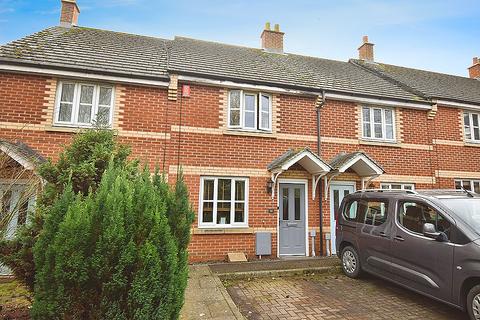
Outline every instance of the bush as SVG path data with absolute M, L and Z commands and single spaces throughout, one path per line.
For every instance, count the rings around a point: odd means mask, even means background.
M 111 164 L 103 175 L 97 189 L 86 194 L 76 193 L 71 182 L 53 203 L 46 217 L 44 227 L 34 248 L 34 259 L 37 270 L 34 301 L 32 312 L 33 318 L 40 319 L 177 319 L 182 306 L 187 277 L 187 249 L 193 215 L 188 199 L 188 194 L 181 175 L 173 192 L 157 171 L 152 180 L 148 169 L 140 171 Z
M 116 167 L 135 168 L 136 162 L 127 163 L 127 158 L 130 153 L 129 147 L 116 143 L 115 133 L 110 130 L 95 129 L 83 131 L 75 136 L 72 142 L 60 155 L 57 163 L 47 162 L 38 167 L 38 174 L 47 182 L 42 193 L 38 195 L 36 211 L 29 214 L 28 223 L 18 229 L 14 239 L 0 239 L 0 261 L 9 267 L 17 279 L 23 283 L 32 291 L 34 287 L 35 268 L 33 258 L 33 247 L 43 226 L 44 216 L 50 212 L 52 204 L 62 192 L 66 185 L 70 185 L 74 193 L 88 194 L 89 190 L 95 191 L 106 168 L 111 160 Z M 63 218 L 66 211 L 60 211 L 59 215 Z

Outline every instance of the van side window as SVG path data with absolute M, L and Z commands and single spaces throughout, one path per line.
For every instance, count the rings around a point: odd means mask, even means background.
M 379 226 L 386 222 L 387 218 L 387 210 L 388 206 L 386 202 L 376 201 L 363 201 L 362 206 L 363 215 L 364 217 L 363 222 L 368 225 Z
M 374 201 L 358 200 L 350 202 L 346 205 L 343 214 L 344 219 L 348 221 L 358 222 L 374 226 L 378 226 L 386 222 L 387 216 L 387 209 L 388 207 L 387 202 L 379 201 Z
M 347 204 L 343 213 L 343 216 L 345 220 L 355 222 L 357 221 L 357 212 L 358 202 L 356 201 L 352 201 Z
M 398 213 L 397 219 L 398 223 L 410 231 L 420 234 L 424 233 L 423 232 L 423 226 L 425 223 L 429 223 L 433 224 L 438 232 L 444 232 L 450 240 L 451 227 L 451 223 L 442 216 L 434 209 L 427 205 L 419 203 L 413 202 L 405 202 L 400 204 L 399 215 Z

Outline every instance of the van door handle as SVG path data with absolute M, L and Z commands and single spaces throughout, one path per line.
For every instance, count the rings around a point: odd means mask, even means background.
M 380 237 L 386 238 L 389 236 L 384 232 L 379 232 Z
M 395 236 L 394 239 L 395 240 L 400 241 L 404 241 L 405 239 L 403 237 L 399 236 Z

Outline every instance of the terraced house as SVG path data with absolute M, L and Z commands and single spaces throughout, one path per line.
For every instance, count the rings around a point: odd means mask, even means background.
M 335 221 L 333 213 L 345 195 L 361 188 L 466 188 L 480 193 L 480 62 L 474 59 L 467 78 L 383 64 L 374 60 L 373 44 L 365 37 L 358 51 L 360 56 L 347 62 L 290 54 L 283 49 L 283 34 L 277 25 L 272 28 L 267 24 L 261 35 L 261 48 L 249 48 L 179 37 L 169 40 L 77 26 L 80 11 L 74 0 L 62 0 L 60 24 L 2 46 L 0 55 L 0 150 L 12 158 L 12 166 L 32 171 L 36 163 L 45 158 L 57 158 L 62 145 L 70 141 L 72 134 L 99 122 L 118 132 L 119 140 L 132 146 L 134 155 L 151 166 L 159 165 L 168 173 L 169 181 L 175 181 L 179 166 L 183 168 L 193 205 L 197 213 L 190 250 L 191 261 L 225 260 L 228 253 L 245 253 L 249 259 L 295 255 L 306 256 L 335 253 Z M 1 194 L 4 212 L 16 201 L 12 194 Z

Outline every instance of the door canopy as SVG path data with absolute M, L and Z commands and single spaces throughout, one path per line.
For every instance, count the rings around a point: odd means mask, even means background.
M 23 143 L 18 141 L 14 143 L 9 141 L 0 139 L 0 152 L 2 152 L 21 165 L 24 169 L 29 170 L 34 170 L 37 165 L 45 161 L 45 159 L 38 153 L 27 145 Z
M 302 148 L 298 149 L 291 149 L 286 152 L 269 164 L 267 168 L 271 173 L 273 182 L 276 188 L 277 179 L 280 174 L 288 170 L 297 163 L 303 167 L 308 173 L 312 175 L 312 197 L 315 198 L 315 192 L 317 184 L 320 178 L 324 176 L 332 170 L 331 166 L 324 161 L 316 154 L 308 148 Z M 275 192 L 275 187 L 272 193 L 272 199 L 274 198 Z
M 357 173 L 361 177 L 370 177 L 378 175 L 385 173 L 384 169 L 374 160 L 365 153 L 360 151 L 361 152 L 345 153 L 341 153 L 334 158 L 330 163 L 330 165 L 333 169 L 335 171 L 339 173 L 343 173 L 350 169 Z

